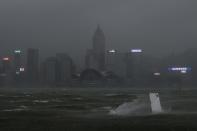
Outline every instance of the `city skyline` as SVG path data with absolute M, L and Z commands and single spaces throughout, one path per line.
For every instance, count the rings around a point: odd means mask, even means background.
M 36 0 L 32 1 L 16 0 L 18 1 L 8 0 L 3 0 L 0 3 L 1 14 L 0 12 L 1 19 L 0 30 L 1 37 L 0 42 L 2 47 L 0 49 L 0 55 L 6 55 L 7 51 L 11 52 L 13 50 L 19 48 L 24 50 L 30 47 L 35 48 L 39 48 L 42 52 L 41 56 L 46 57 L 44 56 L 54 55 L 54 52 L 66 52 L 72 56 L 76 62 L 80 62 L 81 56 L 84 56 L 87 48 L 91 46 L 91 37 L 97 24 L 100 24 L 105 33 L 106 37 L 107 49 L 114 48 L 124 52 L 130 48 L 143 48 L 149 54 L 157 56 L 161 56 L 166 55 L 172 52 L 181 52 L 186 49 L 196 47 L 196 38 L 197 30 L 196 28 L 197 18 L 195 14 L 197 5 L 196 1 L 174 0 L 158 0 L 156 3 L 155 0 L 151 0 L 148 2 L 144 0 L 132 1 L 103 1 L 105 0 L 95 1 L 85 0 L 81 2 L 77 0 L 69 0 L 63 1 L 59 0 L 55 1 L 45 0 L 40 1 Z
M 0 0 L 0 130 L 7 131 L 105 131 L 197 131 L 197 59 L 197 0 Z

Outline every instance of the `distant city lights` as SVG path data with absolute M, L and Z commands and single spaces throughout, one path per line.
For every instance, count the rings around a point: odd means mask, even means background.
M 9 57 L 5 57 L 4 56 L 3 61 L 9 61 L 11 59 Z
M 20 68 L 20 72 L 24 72 L 25 70 L 25 68 Z
M 171 71 L 191 71 L 191 68 L 189 67 L 173 67 L 168 69 Z
M 116 50 L 114 49 L 107 51 L 110 53 L 116 53 Z
M 21 50 L 16 50 L 14 51 L 16 54 L 20 54 L 21 52 Z
M 20 75 L 20 72 L 16 71 L 16 75 Z
M 141 53 L 142 51 L 142 49 L 132 49 L 131 52 L 134 53 Z
M 182 74 L 186 74 L 192 70 L 190 67 L 170 67 L 172 68 L 168 68 L 168 70 L 174 72 L 178 72 Z
M 162 74 L 158 72 L 157 72 L 153 74 L 156 76 L 160 76 Z
M 182 74 L 186 74 L 188 72 L 186 70 L 182 70 L 181 72 Z

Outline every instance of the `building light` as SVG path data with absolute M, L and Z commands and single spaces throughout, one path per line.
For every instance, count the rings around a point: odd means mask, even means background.
M 134 53 L 141 53 L 142 51 L 142 49 L 131 49 L 131 52 Z
M 114 49 L 107 51 L 110 53 L 116 53 L 116 50 Z
M 24 72 L 25 70 L 25 68 L 20 68 L 20 72 Z
M 16 50 L 14 51 L 16 54 L 20 54 L 21 52 L 21 50 Z
M 160 76 L 162 74 L 158 72 L 157 72 L 153 74 L 155 75 L 153 76 Z
M 20 72 L 16 71 L 16 75 L 20 75 Z
M 186 74 L 188 72 L 184 70 L 181 71 L 182 74 Z
M 185 72 L 190 71 L 191 71 L 191 68 L 189 67 L 172 67 L 167 69 L 170 71 L 187 71 Z
M 3 61 L 9 61 L 11 59 L 9 57 L 5 57 L 4 56 Z

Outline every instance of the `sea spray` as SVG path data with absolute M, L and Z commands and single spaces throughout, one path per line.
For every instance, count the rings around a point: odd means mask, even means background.
M 162 107 L 161 106 L 159 95 L 159 93 L 151 93 L 149 94 L 151 105 L 151 109 L 153 114 L 162 113 L 163 111 Z
M 137 99 L 132 102 L 126 102 L 117 107 L 116 109 L 110 110 L 109 114 L 112 115 L 123 116 L 138 115 L 142 115 L 150 113 L 150 107 L 148 103 L 146 102 L 144 102 L 138 99 Z

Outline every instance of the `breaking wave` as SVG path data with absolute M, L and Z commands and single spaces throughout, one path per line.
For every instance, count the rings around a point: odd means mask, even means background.
M 143 115 L 150 114 L 151 112 L 150 104 L 147 102 L 139 101 L 141 100 L 137 99 L 132 102 L 126 102 L 122 104 L 115 109 L 110 110 L 109 114 L 112 115 L 123 116 L 138 115 Z

